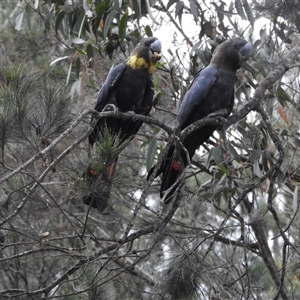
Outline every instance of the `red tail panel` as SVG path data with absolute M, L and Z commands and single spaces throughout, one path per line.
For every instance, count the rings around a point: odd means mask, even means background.
M 178 162 L 174 159 L 172 161 L 172 169 L 176 171 L 180 170 L 179 169 L 179 165 Z

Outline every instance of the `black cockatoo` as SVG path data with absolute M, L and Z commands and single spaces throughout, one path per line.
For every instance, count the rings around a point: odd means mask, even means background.
M 234 100 L 234 85 L 236 78 L 236 72 L 241 67 L 242 63 L 248 59 L 252 52 L 252 46 L 243 38 L 233 38 L 224 42 L 217 47 L 214 52 L 210 64 L 205 68 L 198 72 L 188 89 L 183 99 L 177 118 L 179 125 L 181 131 L 193 123 L 207 116 L 227 118 L 230 114 L 233 108 Z M 187 164 L 186 155 L 183 150 L 180 152 L 182 164 L 175 156 L 173 144 L 168 151 L 155 175 L 155 177 L 162 173 L 162 182 L 160 190 L 160 196 L 163 197 L 165 192 L 172 186 Z M 189 154 L 190 158 L 192 158 L 197 148 L 209 139 L 209 138 L 218 127 L 212 125 L 208 125 L 194 131 L 182 142 Z M 164 202 L 166 203 L 170 201 L 177 185 L 168 192 Z M 148 178 L 149 179 L 155 167 L 155 166 L 149 171 Z
M 155 69 L 155 64 L 161 57 L 161 41 L 154 37 L 149 37 L 140 42 L 125 62 L 119 64 L 111 69 L 98 95 L 94 109 L 101 112 L 107 104 L 112 104 L 116 106 L 120 112 L 125 112 L 132 111 L 138 114 L 148 115 L 152 107 L 152 103 L 154 95 L 152 76 L 151 76 Z M 123 120 L 112 117 L 100 119 L 95 128 L 94 132 L 89 136 L 89 141 L 92 146 L 99 137 L 98 135 L 105 123 L 107 127 L 120 134 L 121 142 L 137 133 L 142 124 L 142 121 Z
M 161 44 L 160 40 L 154 37 L 150 37 L 143 40 L 139 43 L 125 62 L 119 64 L 111 69 L 99 93 L 95 104 L 94 109 L 100 112 L 109 104 L 115 106 L 120 112 L 132 112 L 144 115 L 148 115 L 151 109 L 154 96 L 154 90 L 152 78 L 156 63 L 161 57 Z M 110 192 L 111 183 L 114 172 L 117 159 L 117 155 L 108 154 L 112 157 L 106 157 L 102 150 L 103 161 L 98 163 L 101 167 L 90 165 L 84 175 L 88 184 L 88 193 L 83 198 L 84 203 L 93 207 L 101 211 L 105 208 Z M 107 117 L 99 120 L 89 138 L 89 142 L 92 147 L 97 141 L 101 145 L 108 137 L 107 130 L 111 134 L 117 136 L 117 145 L 115 144 L 116 139 L 110 140 L 113 142 L 113 146 L 122 147 L 122 143 L 126 142 L 138 132 L 142 124 L 142 121 L 132 119 L 128 120 L 119 119 L 114 117 Z M 92 117 L 91 123 L 94 118 Z

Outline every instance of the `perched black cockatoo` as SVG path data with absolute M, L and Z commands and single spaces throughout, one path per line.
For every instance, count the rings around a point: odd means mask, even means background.
M 242 63 L 248 59 L 252 52 L 252 46 L 243 38 L 232 38 L 222 43 L 216 48 L 210 63 L 207 67 L 198 72 L 188 89 L 183 99 L 177 118 L 179 125 L 181 131 L 193 123 L 205 117 L 218 117 L 227 118 L 230 114 L 233 108 L 234 102 L 234 85 L 236 78 L 236 72 L 241 67 Z M 161 199 L 164 195 L 164 192 L 168 190 L 175 182 L 186 166 L 187 162 L 186 154 L 181 149 L 181 159 L 178 160 L 174 152 L 174 144 L 167 153 L 154 177 L 162 174 L 162 182 L 160 192 Z M 182 142 L 189 154 L 190 158 L 192 158 L 197 148 L 209 139 L 209 138 L 218 127 L 212 125 L 208 125 L 194 131 Z M 170 201 L 177 185 L 168 192 L 164 202 L 166 203 Z M 149 179 L 155 167 L 155 166 L 149 171 L 148 178 Z
M 154 95 L 152 76 L 151 76 L 155 69 L 155 64 L 161 57 L 161 41 L 154 37 L 150 37 L 141 41 L 133 51 L 129 58 L 123 63 L 121 63 L 111 69 L 99 93 L 94 109 L 101 112 L 107 104 L 112 104 L 116 106 L 119 111 L 124 112 L 132 111 L 138 114 L 148 115 L 152 107 L 152 103 Z M 121 142 L 137 133 L 142 124 L 142 121 L 123 120 L 112 117 L 100 119 L 88 140 L 92 146 L 99 137 L 98 135 L 105 123 L 108 128 L 112 129 L 115 133 L 119 133 Z
M 148 115 L 151 109 L 154 96 L 154 90 L 152 78 L 156 63 L 161 57 L 161 44 L 160 40 L 154 37 L 150 37 L 143 40 L 139 43 L 125 62 L 117 65 L 111 69 L 99 93 L 95 104 L 94 109 L 100 112 L 108 105 L 114 105 L 120 112 L 133 112 L 137 114 Z M 104 209 L 104 203 L 109 196 L 111 181 L 114 174 L 117 156 L 110 158 L 104 157 L 105 162 L 99 162 L 101 165 L 106 164 L 105 170 L 97 168 L 97 166 L 89 166 L 84 175 L 87 180 L 89 188 L 89 193 L 83 199 L 84 203 L 100 210 Z M 107 131 L 118 137 L 118 146 L 127 141 L 137 133 L 142 125 L 142 121 L 130 119 L 128 120 L 119 119 L 114 117 L 107 117 L 99 120 L 89 138 L 89 142 L 91 146 L 98 142 L 101 144 L 107 137 Z M 108 183 L 105 188 L 103 183 Z M 100 190 L 106 190 L 103 194 Z M 91 123 L 94 119 L 92 116 Z

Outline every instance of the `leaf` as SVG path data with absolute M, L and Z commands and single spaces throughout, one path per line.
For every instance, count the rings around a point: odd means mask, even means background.
M 50 63 L 50 67 L 51 66 L 57 62 L 61 60 L 63 60 L 68 58 L 71 56 L 63 56 L 65 57 L 61 57 L 56 59 Z
M 78 7 L 68 13 L 69 22 L 70 32 L 71 33 L 73 33 L 73 30 L 78 20 L 80 12 L 79 13 L 79 9 Z
M 199 13 L 196 5 L 194 1 L 192 0 L 190 2 L 189 0 L 190 6 L 190 10 L 194 18 L 196 25 L 198 20 L 199 14 Z
M 252 9 L 250 7 L 249 2 L 248 4 L 247 0 L 242 0 L 243 4 L 244 11 L 246 12 L 247 18 L 253 28 L 254 25 L 254 18 L 252 13 Z
M 74 50 L 75 48 L 76 52 L 82 55 L 86 55 L 86 52 L 82 50 L 75 46 L 74 45 Z
M 97 90 L 97 88 L 94 81 L 91 77 L 92 76 L 87 75 L 88 81 L 90 85 L 91 85 L 93 89 Z
M 263 170 L 266 172 L 269 170 L 268 159 L 266 155 L 264 155 L 263 154 L 262 159 Z
M 259 161 L 257 160 L 255 160 L 253 166 L 253 171 L 255 175 L 259 178 L 261 178 L 263 175 L 260 168 L 259 163 Z
M 160 132 L 160 128 L 158 127 L 153 127 L 153 132 L 154 134 L 158 134 Z
M 145 27 L 145 32 L 148 37 L 152 37 L 153 35 L 151 28 L 147 25 Z
M 140 0 L 136 1 L 133 1 L 133 9 L 135 16 L 136 19 L 139 24 L 139 22 L 140 18 L 142 17 L 142 13 L 141 2 Z
M 104 2 L 100 3 L 98 3 L 95 8 L 94 12 L 96 15 L 93 22 L 93 31 L 96 36 L 97 34 L 97 33 L 99 26 L 103 31 L 104 26 L 103 19 L 102 17 L 104 12 L 106 9 L 106 3 Z
M 179 1 L 178 3 L 177 1 L 175 12 L 175 17 L 178 16 L 180 24 L 182 23 L 182 17 L 184 5 L 184 2 L 183 1 Z
M 122 6 L 122 0 L 114 0 L 114 6 L 116 10 L 120 11 L 120 9 Z
M 103 14 L 107 7 L 106 8 L 106 4 L 105 2 L 101 2 L 97 4 L 95 8 L 95 12 L 97 17 L 100 18 Z
M 211 49 L 208 49 L 210 48 L 206 45 L 204 52 L 204 54 L 206 58 L 206 60 L 208 61 L 208 65 L 212 57 Z
M 50 22 L 54 15 L 52 11 L 51 11 L 46 15 L 44 23 L 45 27 L 45 31 L 50 30 L 50 26 L 51 22 Z
M 228 143 L 229 150 L 231 154 L 238 163 L 241 163 L 240 156 L 232 145 L 231 143 Z
M 294 138 L 293 141 L 296 147 L 300 147 L 300 139 L 296 138 Z
M 76 77 L 79 78 L 80 73 L 81 69 L 81 61 L 79 55 L 76 60 L 75 69 L 76 73 Z
M 72 68 L 72 61 L 69 66 L 67 77 L 66 84 L 70 83 L 69 82 L 70 77 Z
M 178 2 L 178 0 L 169 0 L 169 1 L 166 8 L 167 8 L 167 10 L 174 4 Z
M 65 12 L 61 10 L 58 14 L 55 21 L 55 33 L 57 33 L 59 28 L 60 24 L 65 16 Z
M 263 150 L 258 149 L 254 149 L 251 154 L 249 158 L 250 161 L 253 162 L 256 160 L 262 155 L 263 151 Z
M 88 58 L 92 58 L 94 56 L 93 53 L 93 48 L 91 44 L 88 44 L 86 48 L 86 51 Z
M 241 2 L 239 1 L 241 0 L 235 0 L 235 7 L 239 16 L 243 19 L 245 20 L 247 19 L 243 9 L 243 6 Z
M 290 156 L 288 151 L 287 150 L 284 154 L 284 158 L 280 166 L 280 170 L 283 174 L 287 174 L 286 173 L 289 168 L 291 163 L 290 160 Z
M 283 120 L 286 124 L 290 124 L 289 123 L 288 119 L 284 111 L 281 107 L 278 107 L 277 110 Z
M 220 154 L 219 149 L 218 147 L 214 147 L 212 151 L 212 155 L 216 164 L 218 165 L 222 163 L 223 161 L 223 160 Z
M 201 41 L 197 41 L 199 42 L 195 42 L 192 47 L 191 50 L 191 52 L 196 51 L 200 46 L 201 45 Z
M 29 29 L 31 29 L 31 21 L 30 23 L 31 18 L 32 8 L 30 4 L 27 4 L 25 8 L 26 16 L 27 21 Z
M 212 150 L 214 149 L 211 149 L 208 154 L 208 156 L 205 162 L 205 165 L 206 169 L 209 169 L 211 158 L 212 160 Z
M 79 20 L 80 27 L 79 31 L 77 35 L 78 38 L 85 35 L 86 29 L 88 29 L 89 30 L 87 18 L 86 12 L 85 11 L 81 13 L 78 20 Z
M 287 30 L 286 25 L 282 22 L 278 25 L 280 26 L 277 26 L 274 28 L 276 33 L 282 41 L 286 41 L 287 40 L 285 32 Z
M 228 176 L 229 175 L 229 171 L 228 170 L 223 163 L 222 165 L 221 163 L 220 168 L 223 172 L 224 174 Z
M 124 39 L 125 38 L 127 26 L 128 15 L 126 12 L 122 17 L 119 23 L 119 38 L 122 43 Z
M 279 102 L 283 107 L 286 106 L 286 102 L 291 102 L 291 98 L 290 97 L 286 92 L 285 90 L 280 87 L 276 90 L 276 92 L 277 98 Z
M 215 47 L 217 47 L 219 44 L 217 41 L 210 39 L 209 38 L 206 42 L 212 46 Z
M 21 28 L 21 26 L 24 14 L 24 11 L 18 15 L 15 20 L 15 29 L 19 31 Z
M 107 16 L 104 27 L 103 34 L 103 39 L 107 39 L 106 38 L 111 26 L 111 24 L 116 14 L 116 10 L 112 10 L 114 11 L 111 11 L 109 15 Z
M 149 144 L 147 155 L 146 162 L 146 166 L 148 172 L 151 168 L 153 164 L 155 156 L 157 152 L 157 139 L 158 138 L 154 137 Z
M 205 65 L 209 65 L 207 64 L 209 63 L 203 51 L 199 49 L 198 49 L 195 51 L 198 56 L 203 64 Z

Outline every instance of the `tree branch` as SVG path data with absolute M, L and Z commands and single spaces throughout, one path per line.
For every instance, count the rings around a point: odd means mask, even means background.
M 259 104 L 261 103 L 265 95 L 266 90 L 273 84 L 278 80 L 291 68 L 292 68 L 295 60 L 300 53 L 300 42 L 286 55 L 286 58 L 281 61 L 277 66 L 274 71 L 267 76 L 258 84 L 253 96 L 252 100 L 250 101 L 236 113 L 230 116 L 229 116 L 228 120 L 227 127 L 231 125 L 236 123 L 247 115 L 249 112 L 257 109 Z

